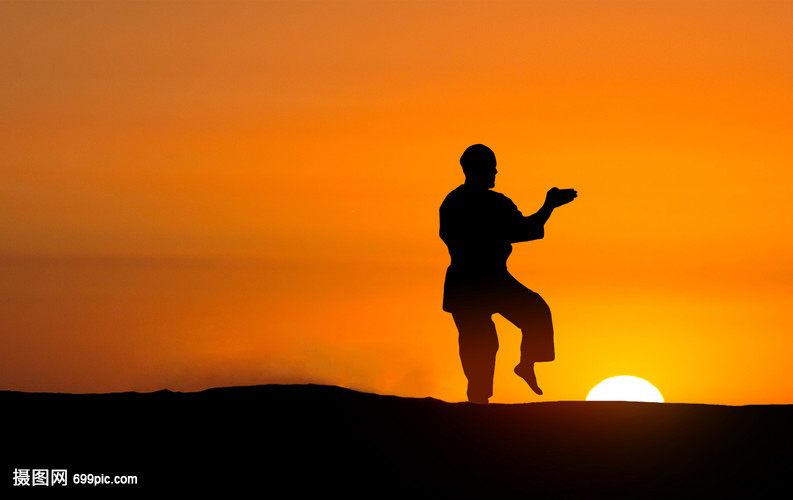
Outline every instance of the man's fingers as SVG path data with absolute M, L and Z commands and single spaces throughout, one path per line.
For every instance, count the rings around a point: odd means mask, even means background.
M 565 197 L 570 199 L 571 200 L 577 197 L 577 191 L 573 189 L 566 189 L 561 191 L 565 196 Z
M 548 191 L 548 198 L 554 205 L 559 206 L 570 202 L 577 197 L 577 191 L 574 189 L 560 189 L 555 187 Z

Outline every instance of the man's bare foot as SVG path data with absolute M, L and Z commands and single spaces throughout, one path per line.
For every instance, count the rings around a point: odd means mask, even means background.
M 541 395 L 543 394 L 542 390 L 538 386 L 534 369 L 534 363 L 521 363 L 515 367 L 514 372 L 519 376 L 525 380 L 530 387 L 536 394 Z

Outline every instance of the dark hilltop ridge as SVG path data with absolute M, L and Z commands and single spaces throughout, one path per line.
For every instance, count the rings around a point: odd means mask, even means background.
M 71 492 L 113 494 L 228 492 L 283 498 L 341 495 L 356 498 L 390 498 L 400 495 L 422 498 L 654 498 L 783 497 L 790 493 L 793 464 L 793 406 L 729 406 L 611 402 L 554 402 L 511 405 L 477 405 L 369 394 L 332 386 L 306 385 L 268 385 L 211 389 L 193 393 L 162 391 L 151 393 L 67 394 L 0 392 L 3 415 L 3 490 L 26 494 L 35 491 L 58 497 L 57 486 L 13 486 L 14 469 L 67 469 Z M 75 485 L 70 478 L 74 474 L 137 475 L 137 485 Z

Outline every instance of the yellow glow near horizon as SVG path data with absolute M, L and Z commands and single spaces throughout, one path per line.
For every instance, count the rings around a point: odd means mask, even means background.
M 647 381 L 638 377 L 630 376 L 616 376 L 604 380 L 595 386 L 588 394 L 586 400 L 589 401 L 628 401 L 651 402 L 664 402 L 663 396 L 661 395 L 660 391 Z

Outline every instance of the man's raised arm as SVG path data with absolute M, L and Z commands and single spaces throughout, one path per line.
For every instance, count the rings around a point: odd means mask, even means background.
M 559 189 L 555 187 L 548 191 L 543 205 L 535 214 L 524 217 L 519 221 L 512 238 L 510 238 L 513 243 L 540 239 L 544 237 L 544 225 L 550 217 L 554 209 L 572 201 L 577 197 L 577 192 L 573 189 Z

